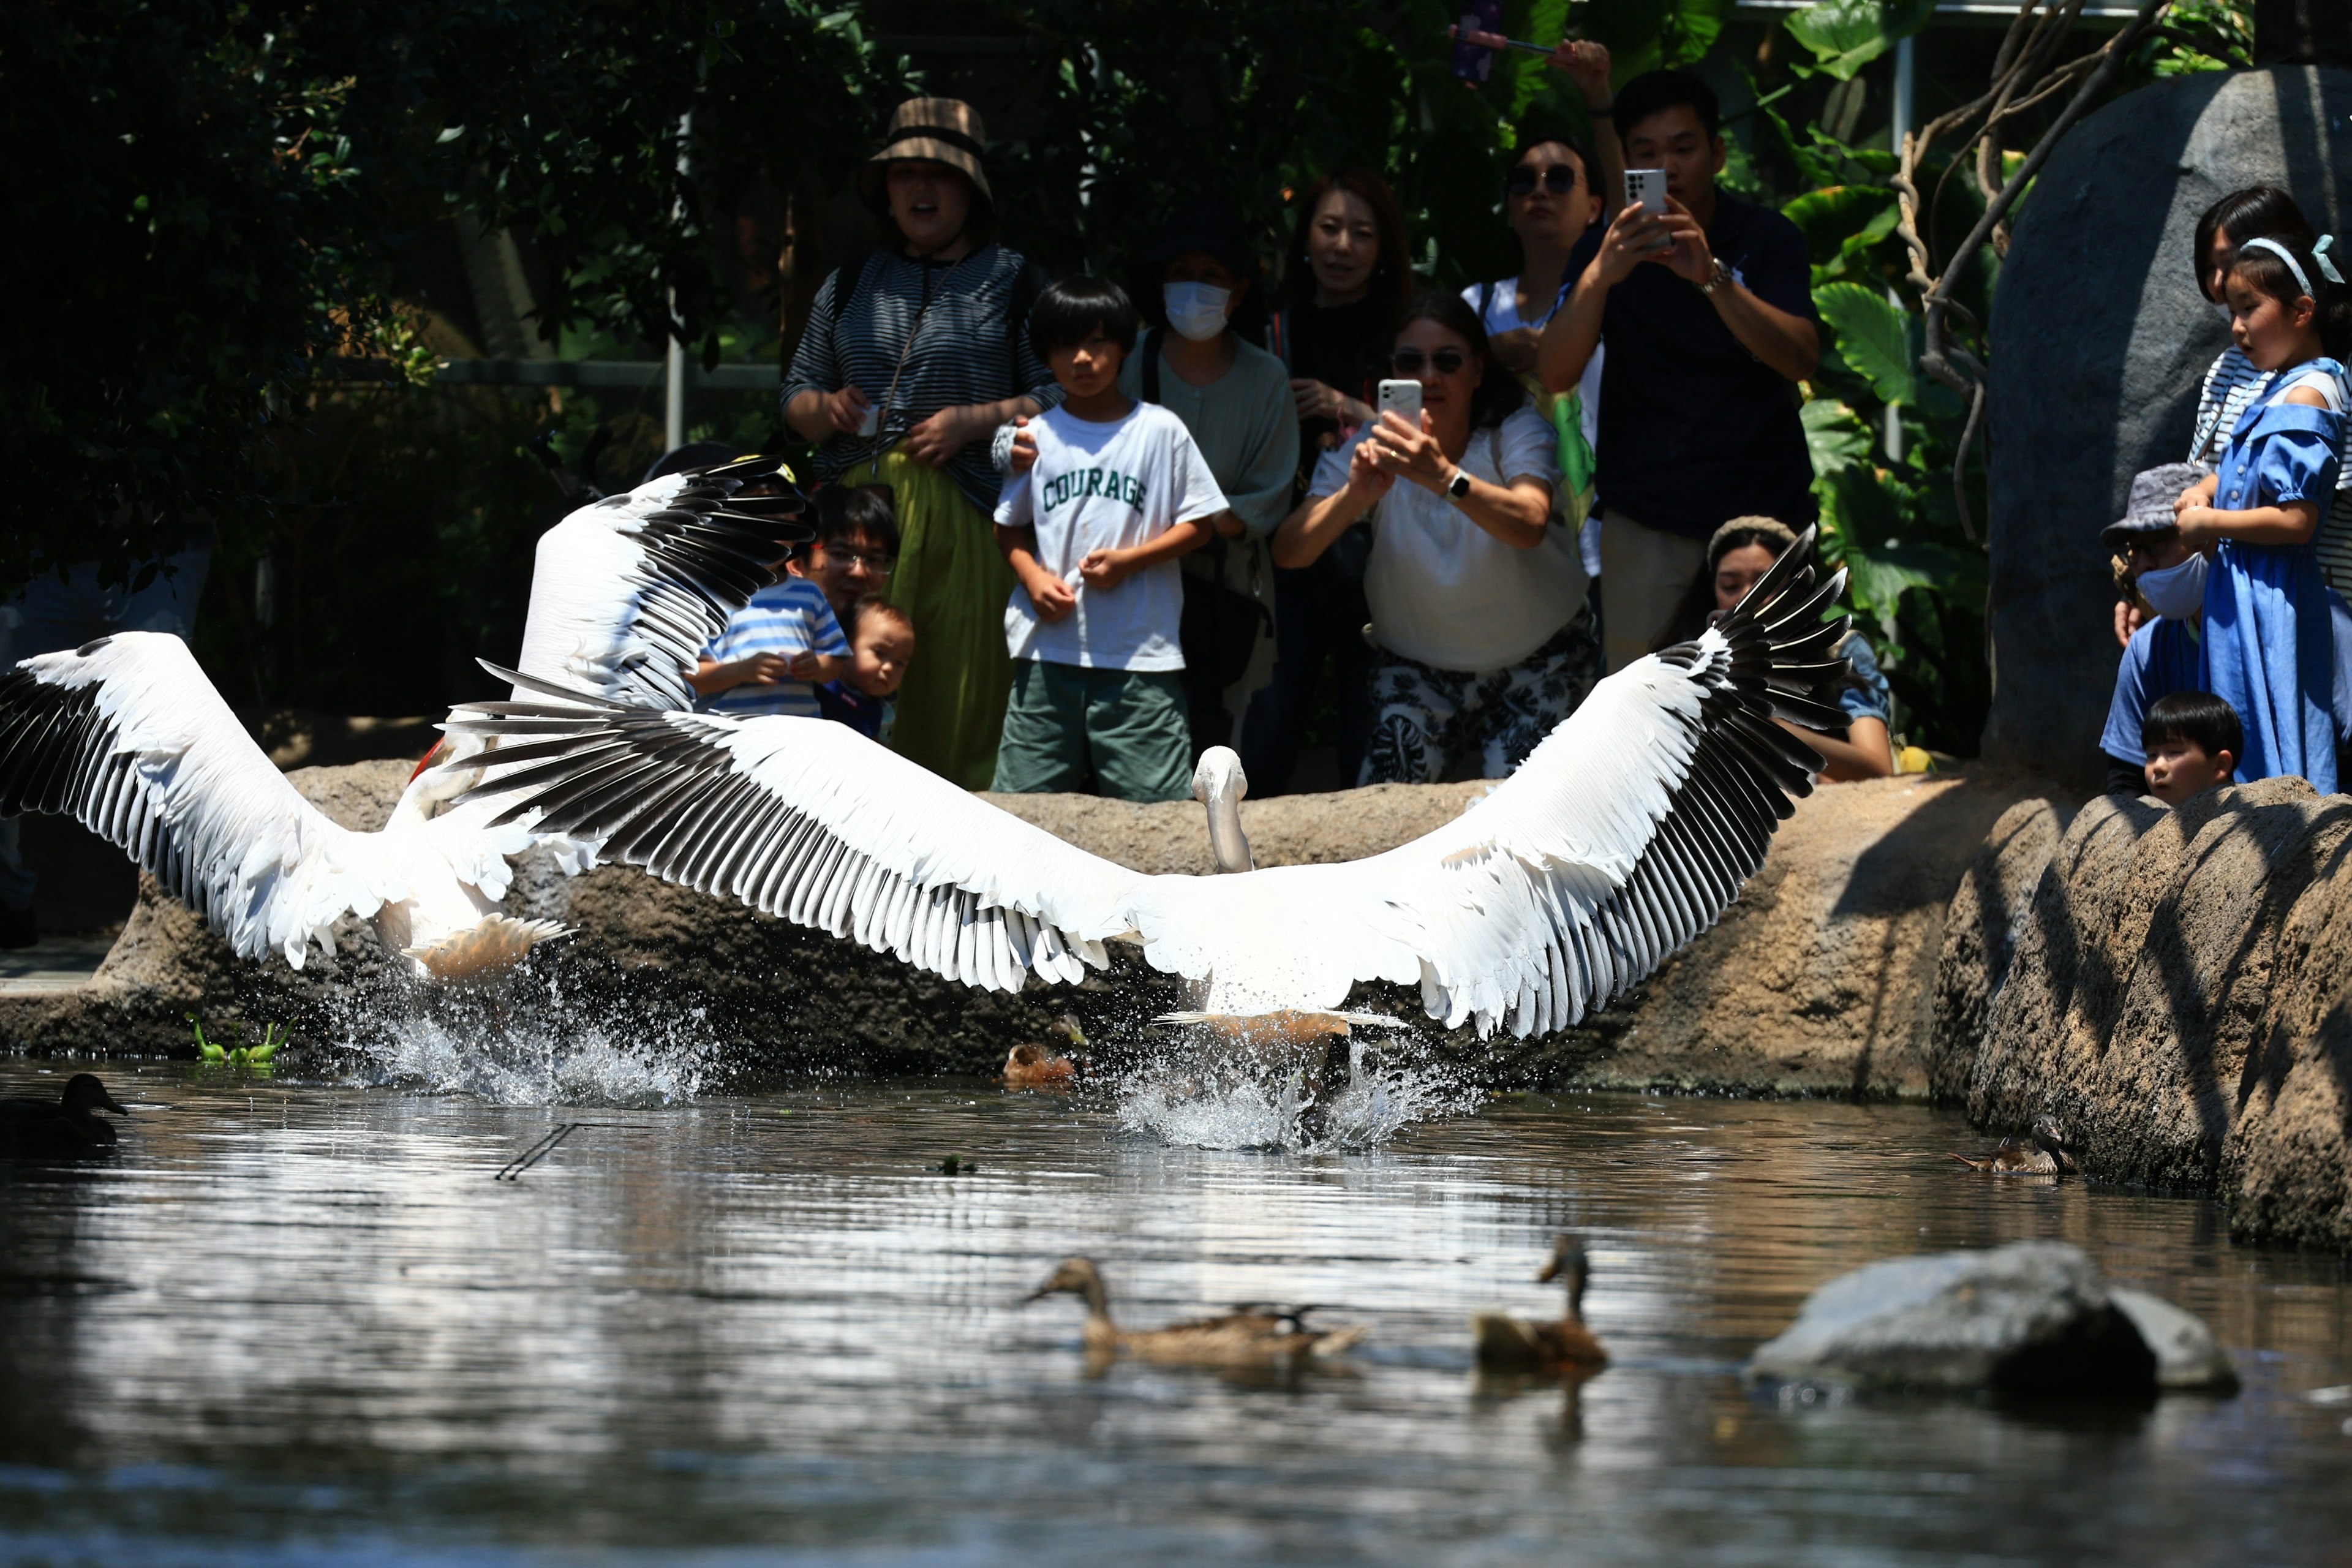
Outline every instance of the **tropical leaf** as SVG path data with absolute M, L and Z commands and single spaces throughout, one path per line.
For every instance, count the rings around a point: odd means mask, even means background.
M 1840 80 L 1849 79 L 1864 66 L 1925 26 L 1934 9 L 1935 0 L 1821 0 L 1790 16 L 1787 28 L 1815 55 L 1820 70 Z
M 1906 314 L 1877 290 L 1858 282 L 1830 282 L 1814 289 L 1815 304 L 1835 333 L 1838 353 L 1849 365 L 1870 381 L 1874 394 L 1887 403 L 1910 403 L 1916 397 Z
M 1927 542 L 1895 542 L 1867 552 L 1849 550 L 1839 563 L 1848 571 L 1849 592 L 1857 607 L 1885 622 L 1892 621 L 1903 595 L 1919 590 L 1952 601 L 1981 604 L 1986 578 L 1982 558 L 1948 545 Z
M 1868 458 L 1872 436 L 1851 407 L 1836 399 L 1817 398 L 1806 403 L 1800 410 L 1812 468 L 1817 479 L 1825 479 Z
M 1838 184 L 1809 192 L 1787 203 L 1781 210 L 1804 235 L 1816 265 L 1844 253 L 1864 235 L 1871 235 L 1868 244 L 1890 231 L 1898 215 L 1893 192 L 1866 185 Z

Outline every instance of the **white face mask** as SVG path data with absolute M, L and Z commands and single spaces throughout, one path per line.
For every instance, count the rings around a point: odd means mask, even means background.
M 1190 340 L 1204 342 L 1215 338 L 1225 330 L 1233 290 L 1196 282 L 1165 283 L 1164 300 L 1169 323 L 1174 330 Z
M 2201 612 L 2208 562 L 2202 554 L 2194 553 L 2170 568 L 2143 571 L 2137 579 L 2137 587 L 2157 615 L 2163 618 L 2178 620 L 2191 618 Z

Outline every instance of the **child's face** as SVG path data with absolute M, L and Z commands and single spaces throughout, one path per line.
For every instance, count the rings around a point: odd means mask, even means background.
M 1126 353 L 1114 339 L 1098 327 L 1078 344 L 1054 348 L 1045 358 L 1056 382 L 1070 397 L 1097 398 L 1115 387 Z
M 912 632 L 897 622 L 869 612 L 853 644 L 852 684 L 868 696 L 891 697 L 899 687 L 913 649 Z
M 2177 737 L 2161 738 L 2147 751 L 2144 771 L 2149 794 L 2171 805 L 2179 805 L 2202 791 L 2232 782 L 2235 758 L 2226 750 L 2210 755 L 2194 742 Z
M 2256 290 L 2234 271 L 2226 280 L 2226 296 L 2231 310 L 2231 334 L 2238 348 L 2255 367 L 2268 372 L 2307 357 L 2306 351 L 2316 308 L 2307 296 L 2287 302 Z
M 866 595 L 886 591 L 893 562 L 881 544 L 862 530 L 840 540 L 814 542 L 808 546 L 805 554 L 793 556 L 789 570 L 817 584 L 838 617 Z

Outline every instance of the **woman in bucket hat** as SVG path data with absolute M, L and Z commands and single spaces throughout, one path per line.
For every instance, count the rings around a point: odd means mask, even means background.
M 898 105 L 882 144 L 860 171 L 859 195 L 883 223 L 885 244 L 835 270 L 820 289 L 782 392 L 785 421 L 797 435 L 820 446 L 814 466 L 817 479 L 890 487 L 903 539 L 889 595 L 912 619 L 919 649 L 898 692 L 891 744 L 903 754 L 968 788 L 986 788 L 992 775 L 1011 675 L 1001 620 L 1013 581 L 990 525 L 1001 480 L 990 460 L 987 438 L 1000 424 L 1057 402 L 1060 393 L 1026 341 L 1026 313 L 1045 279 L 1024 257 L 993 242 L 994 204 L 981 156 L 985 136 L 979 115 L 960 100 L 919 98 Z

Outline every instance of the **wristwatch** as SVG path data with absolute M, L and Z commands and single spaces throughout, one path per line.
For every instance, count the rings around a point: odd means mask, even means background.
M 1470 493 L 1472 480 L 1465 468 L 1457 466 L 1455 473 L 1446 485 L 1444 492 L 1450 500 L 1460 501 Z
M 1731 271 L 1719 256 L 1712 258 L 1709 274 L 1706 282 L 1697 286 L 1702 295 L 1711 297 L 1721 288 L 1731 281 Z

